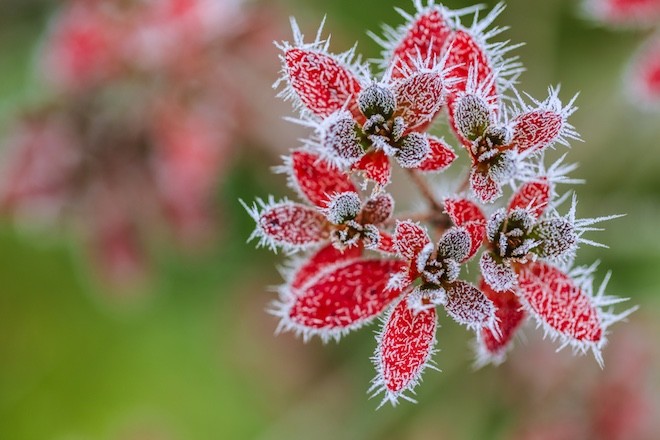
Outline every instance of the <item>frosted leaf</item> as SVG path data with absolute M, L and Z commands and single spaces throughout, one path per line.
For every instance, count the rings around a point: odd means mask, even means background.
M 442 139 L 427 135 L 429 146 L 429 151 L 425 159 L 419 165 L 417 169 L 421 171 L 430 172 L 437 172 L 442 171 L 449 167 L 457 157 L 453 149 Z
M 358 97 L 358 104 L 361 112 L 368 118 L 375 115 L 381 115 L 385 121 L 390 118 L 395 111 L 397 102 L 393 91 L 386 85 L 382 84 L 372 83 L 361 91 Z
M 389 234 L 380 230 L 379 231 L 379 235 L 378 246 L 377 250 L 386 254 L 396 254 L 394 247 L 393 237 Z
M 441 71 L 435 70 L 415 73 L 395 83 L 394 88 L 397 101 L 397 114 L 403 117 L 409 130 L 415 131 L 424 129 L 431 122 L 441 109 L 444 104 L 444 85 Z
M 380 185 L 385 186 L 389 184 L 391 179 L 391 167 L 387 155 L 381 150 L 377 150 L 368 153 L 363 156 L 361 160 L 356 163 L 352 168 L 356 170 L 362 171 L 366 179 L 374 181 Z
M 415 59 L 419 56 L 440 59 L 443 47 L 452 30 L 444 15 L 445 11 L 439 6 L 430 5 L 429 7 L 420 11 L 416 17 L 410 19 L 405 28 L 402 28 L 397 36 L 397 41 L 393 43 L 391 53 L 385 57 L 393 62 L 392 74 L 395 78 L 404 76 L 404 72 L 414 71 L 416 67 Z
M 457 128 L 461 135 L 466 138 L 473 141 L 484 135 L 489 126 L 493 123 L 493 116 L 491 113 L 490 107 L 484 99 L 475 94 L 464 94 L 455 101 L 453 117 Z
M 418 224 L 410 221 L 401 221 L 396 224 L 394 239 L 394 246 L 400 256 L 405 259 L 410 261 L 414 261 L 425 246 L 430 243 L 430 239 L 425 228 Z
M 266 246 L 273 250 L 279 247 L 292 251 L 308 248 L 323 241 L 328 238 L 327 223 L 324 216 L 313 208 L 304 205 L 291 202 L 285 200 L 277 203 L 271 198 L 267 204 L 260 200 L 252 207 L 244 206 L 257 224 L 256 228 L 248 240 L 259 238 L 258 246 Z
M 539 243 L 534 252 L 541 258 L 557 259 L 576 250 L 579 239 L 574 226 L 569 220 L 561 217 L 554 217 L 556 218 L 547 219 L 540 222 L 533 228 L 532 235 L 538 238 Z
M 392 215 L 394 208 L 394 200 L 389 193 L 381 193 L 368 199 L 362 209 L 362 219 L 364 223 L 375 224 L 377 225 L 386 222 Z
M 472 69 L 476 84 L 481 84 L 490 83 L 489 89 L 484 91 L 486 97 L 492 97 L 496 100 L 497 92 L 495 83 L 489 81 L 494 72 L 484 44 L 465 30 L 457 30 L 448 43 L 449 50 L 446 62 L 446 67 L 454 67 L 447 75 L 447 80 L 452 80 L 456 82 L 451 91 L 454 97 L 460 92 L 465 92 L 468 85 L 468 78 Z
M 395 157 L 402 168 L 416 168 L 422 163 L 429 154 L 430 148 L 429 142 L 425 135 L 413 132 L 409 134 L 402 139 L 401 146 L 395 156 Z
M 404 134 L 407 128 L 405 121 L 400 115 L 394 118 L 392 123 L 391 136 L 394 141 L 398 142 Z
M 348 103 L 350 107 L 354 107 L 361 88 L 358 78 L 351 72 L 349 68 L 331 55 L 315 51 L 298 48 L 291 48 L 285 51 L 284 59 L 288 82 L 297 95 L 304 106 L 317 116 L 326 117 L 334 112 L 343 108 Z
M 342 335 L 371 321 L 402 293 L 396 290 L 386 289 L 389 273 L 402 270 L 405 263 L 388 260 L 356 260 L 333 266 L 330 270 L 322 271 L 294 295 L 282 298 L 273 308 L 273 313 L 281 319 L 278 330 L 292 331 L 303 336 L 305 340 L 318 334 L 324 342 L 333 338 L 338 340 Z
M 488 363 L 499 364 L 503 361 L 507 351 L 511 346 L 513 337 L 524 322 L 527 315 L 516 295 L 513 291 L 509 290 L 502 292 L 496 292 L 482 279 L 478 288 L 492 301 L 495 307 L 495 314 L 497 322 L 497 328 L 483 328 L 477 335 L 477 365 L 481 366 Z
M 450 258 L 457 262 L 463 262 L 468 255 L 471 248 L 471 237 L 466 229 L 459 227 L 452 227 L 444 234 L 438 243 L 438 255 L 439 255 L 445 258 Z
M 557 268 L 540 261 L 520 265 L 518 272 L 518 286 L 517 290 L 529 309 L 544 325 L 546 332 L 550 332 L 554 337 L 561 336 L 563 341 L 577 346 L 591 345 L 598 347 L 604 340 L 604 332 L 603 325 L 593 298 L 576 285 L 568 275 Z
M 358 127 L 350 112 L 342 110 L 332 114 L 324 120 L 321 126 L 321 145 L 323 149 L 327 151 L 337 164 L 343 167 L 351 165 L 357 161 L 364 155 L 364 151 L 360 145 L 360 140 L 357 133 Z
M 436 286 L 417 286 L 407 295 L 405 299 L 408 303 L 408 307 L 415 313 L 423 311 L 446 303 L 446 293 L 443 287 Z
M 480 268 L 484 281 L 494 290 L 498 292 L 509 290 L 516 284 L 517 278 L 515 271 L 504 261 L 497 261 L 491 252 L 484 252 L 480 259 Z
M 354 247 L 341 251 L 337 249 L 331 244 L 327 244 L 307 258 L 294 264 L 293 268 L 288 270 L 288 283 L 287 287 L 291 293 L 301 288 L 311 279 L 323 271 L 328 269 L 337 264 L 342 264 L 347 261 L 359 258 L 363 251 L 358 247 Z
M 470 329 L 492 328 L 495 324 L 495 308 L 493 302 L 486 297 L 479 289 L 469 283 L 460 280 L 453 283 L 447 287 L 447 302 L 445 305 L 445 309 L 450 317 L 460 324 L 465 325 Z
M 541 217 L 547 208 L 550 201 L 551 191 L 550 182 L 546 179 L 542 179 L 537 181 L 527 182 L 519 188 L 511 199 L 508 206 L 509 211 L 519 208 L 525 209 L 532 213 L 537 219 Z
M 302 197 L 311 203 L 319 207 L 324 208 L 331 194 L 345 192 L 353 192 L 358 191 L 347 175 L 327 162 L 322 159 L 319 155 L 301 150 L 295 150 L 289 158 L 285 158 L 285 166 L 281 169 L 289 174 L 290 178 L 289 183 Z
M 529 150 L 540 150 L 552 144 L 560 133 L 562 128 L 562 116 L 554 112 L 548 111 L 533 111 L 516 117 L 513 122 L 513 136 L 512 143 L 522 152 Z
M 394 307 L 384 321 L 384 326 L 377 338 L 378 343 L 373 358 L 377 373 L 373 380 L 370 390 L 374 395 L 385 394 L 381 405 L 387 402 L 396 405 L 400 397 L 411 401 L 411 398 L 402 393 L 413 389 L 419 382 L 422 373 L 431 361 L 436 341 L 435 336 L 437 324 L 436 312 L 434 308 L 418 311 L 410 309 L 407 302 L 404 298 Z
M 489 173 L 485 173 L 476 168 L 472 168 L 470 175 L 470 183 L 472 191 L 476 198 L 483 203 L 492 203 L 502 195 L 502 190 L 499 184 L 493 180 Z

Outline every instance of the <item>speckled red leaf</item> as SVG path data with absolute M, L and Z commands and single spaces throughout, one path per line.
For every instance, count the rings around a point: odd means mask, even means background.
M 502 292 L 496 292 L 485 282 L 481 279 L 480 286 L 480 290 L 493 302 L 498 323 L 499 332 L 494 332 L 493 329 L 485 328 L 480 331 L 478 339 L 480 355 L 489 359 L 496 360 L 502 356 L 510 344 L 515 333 L 524 321 L 527 315 L 514 292 L 510 290 Z
M 518 189 L 510 201 L 508 208 L 509 212 L 518 208 L 529 209 L 537 219 L 542 216 L 548 206 L 550 199 L 551 191 L 550 184 L 547 179 L 540 179 L 542 180 L 525 183 Z
M 456 226 L 462 227 L 469 233 L 471 240 L 471 247 L 467 259 L 472 258 L 480 247 L 485 237 L 486 229 L 486 220 L 480 208 L 474 203 L 466 199 L 450 199 L 444 200 L 445 210 L 450 217 L 452 221 Z
M 267 206 L 260 214 L 258 220 L 258 229 L 265 243 L 271 246 L 277 245 L 292 249 L 299 249 L 311 246 L 324 240 L 327 236 L 327 223 L 325 217 L 315 209 L 301 204 L 286 202 Z
M 378 246 L 378 250 L 387 253 L 391 253 L 393 254 L 397 252 L 394 246 L 394 242 L 393 238 L 390 234 L 380 231 L 380 238 Z
M 418 72 L 396 82 L 394 88 L 397 101 L 397 108 L 396 113 L 404 118 L 408 131 L 421 131 L 431 123 L 434 118 L 442 108 L 444 104 L 444 94 L 445 92 L 442 72 L 437 70 Z
M 614 25 L 643 25 L 655 23 L 660 19 L 660 1 L 656 0 L 587 0 L 587 9 L 598 19 Z
M 353 73 L 330 55 L 298 48 L 293 48 L 286 51 L 285 60 L 290 85 L 299 97 L 304 106 L 316 115 L 325 117 L 342 108 L 348 103 L 349 108 L 356 111 L 356 100 L 361 88 L 359 81 Z
M 534 110 L 515 117 L 513 124 L 513 133 L 512 144 L 517 148 L 519 152 L 524 152 L 529 150 L 536 151 L 540 151 L 549 146 L 556 140 L 561 133 L 564 123 L 564 116 L 557 112 L 549 110 Z
M 489 203 L 494 201 L 502 195 L 502 190 L 499 184 L 495 182 L 487 172 L 484 172 L 476 168 L 473 168 L 470 174 L 470 185 L 473 193 L 480 202 L 485 203 Z
M 435 337 L 437 322 L 435 309 L 431 308 L 416 312 L 410 309 L 407 301 L 403 299 L 391 312 L 378 339 L 378 345 L 374 356 L 377 372 L 372 388 L 376 393 L 385 392 L 384 402 L 389 401 L 395 404 L 402 393 L 416 386 L 424 369 L 430 361 L 435 343 Z
M 471 329 L 479 329 L 493 326 L 495 321 L 495 308 L 491 300 L 486 297 L 483 292 L 471 284 L 461 280 L 457 280 L 446 289 L 447 301 L 445 308 L 448 314 L 457 322 L 466 326 Z
M 432 136 L 427 136 L 429 143 L 430 151 L 425 160 L 421 163 L 417 169 L 427 172 L 436 172 L 445 170 L 457 157 L 453 149 L 442 140 Z
M 455 80 L 456 82 L 449 91 L 451 101 L 457 92 L 466 90 L 468 75 L 471 69 L 476 69 L 476 73 L 475 78 L 476 84 L 486 84 L 493 74 L 493 70 L 485 49 L 481 46 L 477 40 L 466 31 L 462 30 L 458 30 L 448 42 L 449 52 L 446 64 L 446 68 L 454 67 L 446 76 L 446 81 Z M 497 101 L 497 91 L 494 83 L 484 91 L 486 97 Z
M 570 277 L 559 269 L 541 261 L 537 261 L 518 266 L 518 291 L 531 310 L 545 324 L 545 328 L 573 341 L 580 343 L 599 343 L 603 337 L 603 327 L 598 311 L 591 298 L 576 285 Z
M 336 249 L 332 244 L 327 244 L 314 253 L 298 267 L 292 275 L 289 285 L 292 289 L 300 289 L 305 283 L 325 269 L 329 269 L 333 265 L 358 258 L 362 255 L 362 250 L 360 246 L 354 246 L 341 250 Z
M 365 154 L 361 160 L 352 168 L 355 170 L 362 171 L 365 178 L 374 181 L 380 185 L 385 186 L 389 184 L 391 180 L 391 166 L 387 155 L 381 150 L 377 150 Z
M 401 70 L 415 70 L 415 66 L 412 60 L 416 60 L 419 55 L 424 59 L 428 56 L 440 60 L 442 51 L 446 41 L 452 31 L 439 9 L 431 7 L 416 18 L 414 22 L 410 24 L 406 33 L 393 51 L 392 61 L 394 62 L 393 77 L 398 78 L 403 76 Z
M 306 336 L 318 335 L 325 339 L 339 336 L 370 321 L 379 314 L 395 299 L 400 295 L 400 291 L 393 289 L 386 289 L 389 274 L 402 270 L 404 262 L 389 260 L 359 260 L 349 262 L 322 273 L 315 279 L 307 283 L 304 289 L 282 308 L 283 326 L 301 333 Z
M 394 236 L 394 246 L 400 256 L 410 261 L 414 261 L 419 253 L 430 241 L 428 234 L 425 228 L 416 223 L 409 221 L 402 221 L 397 223 Z
M 316 154 L 301 150 L 293 151 L 290 159 L 291 167 L 290 169 L 292 181 L 296 189 L 311 203 L 320 207 L 325 207 L 330 195 L 335 193 L 348 192 L 357 192 L 357 189 L 350 179 L 348 175 L 320 158 Z

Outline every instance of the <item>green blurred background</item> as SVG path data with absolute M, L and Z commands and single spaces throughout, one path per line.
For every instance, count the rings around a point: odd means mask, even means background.
M 248 152 L 239 155 L 226 182 L 216 195 L 223 214 L 222 234 L 213 250 L 199 257 L 181 256 L 168 246 L 154 250 L 157 260 L 153 283 L 129 299 L 118 298 L 88 275 L 76 240 L 67 233 L 27 231 L 5 220 L 0 226 L 0 439 L 286 439 L 507 438 L 526 413 L 506 396 L 517 376 L 508 366 L 471 370 L 470 334 L 443 318 L 438 336 L 441 352 L 435 357 L 443 373 L 427 371 L 417 397 L 420 403 L 376 410 L 377 400 L 367 400 L 366 390 L 374 371 L 369 359 L 374 347 L 373 326 L 346 338 L 339 344 L 303 343 L 288 334 L 273 337 L 276 320 L 263 311 L 274 294 L 266 288 L 280 281 L 276 266 L 280 259 L 244 243 L 253 225 L 236 199 L 286 193 L 282 177 L 268 174 L 277 157 L 256 158 Z M 570 150 L 569 159 L 581 163 L 574 175 L 589 182 L 580 188 L 580 217 L 627 213 L 625 217 L 608 223 L 606 231 L 590 237 L 609 245 L 610 249 L 584 248 L 579 255 L 579 263 L 602 260 L 600 275 L 612 268 L 611 293 L 629 297 L 642 308 L 631 320 L 647 324 L 658 320 L 660 277 L 660 114 L 640 111 L 626 101 L 622 87 L 622 70 L 644 35 L 640 32 L 604 30 L 582 18 L 574 0 L 537 2 L 512 0 L 496 24 L 512 26 L 504 37 L 527 44 L 516 51 L 528 70 L 521 78 L 522 89 L 543 98 L 547 85 L 561 83 L 563 100 L 580 90 L 579 110 L 571 120 L 585 139 Z M 20 107 L 39 102 L 41 91 L 31 72 L 34 53 L 55 3 L 35 0 L 0 0 L 0 134 Z M 325 13 L 336 52 L 349 47 L 356 39 L 365 58 L 377 57 L 379 48 L 366 36 L 366 30 L 378 30 L 380 22 L 401 23 L 391 4 L 410 10 L 410 1 L 272 1 L 283 15 L 295 15 L 310 36 Z M 540 339 L 530 336 L 526 347 L 519 343 L 515 350 L 520 356 Z M 651 344 L 659 335 L 652 324 L 644 334 Z M 463 7 L 467 2 L 447 1 L 449 7 Z M 588 371 L 599 374 L 587 357 Z M 618 323 L 614 332 L 628 325 Z

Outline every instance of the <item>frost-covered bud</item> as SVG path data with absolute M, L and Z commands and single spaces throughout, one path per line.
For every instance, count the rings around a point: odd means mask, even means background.
M 351 192 L 345 192 L 334 195 L 330 200 L 324 212 L 328 221 L 334 224 L 342 224 L 350 220 L 353 220 L 359 213 L 361 209 L 361 202 L 358 194 Z
M 358 127 L 352 116 L 349 112 L 343 110 L 334 113 L 324 120 L 322 126 L 322 130 L 321 143 L 322 147 L 342 165 L 350 165 L 356 162 L 364 155 L 364 151 L 360 145 L 360 140 L 357 131 Z
M 509 264 L 490 252 L 484 252 L 481 257 L 479 262 L 481 274 L 488 285 L 494 290 L 498 292 L 502 292 L 511 289 L 515 284 L 517 280 L 517 276 L 516 274 Z
M 537 237 L 540 242 L 534 251 L 539 257 L 546 258 L 558 258 L 575 249 L 578 242 L 578 237 L 572 223 L 564 218 L 558 217 L 542 221 L 535 226 L 532 231 L 532 236 Z
M 404 168 L 416 168 L 422 163 L 427 156 L 430 150 L 429 140 L 424 135 L 414 132 L 403 138 L 400 148 L 395 156 L 400 165 Z
M 448 282 L 453 282 L 457 280 L 460 274 L 460 267 L 459 263 L 455 260 L 451 258 L 443 259 L 443 266 L 445 271 L 444 275 L 444 279 Z
M 470 140 L 475 140 L 483 135 L 491 124 L 491 112 L 489 107 L 485 100 L 479 96 L 472 94 L 466 94 L 457 101 L 454 108 L 454 119 L 457 127 L 463 136 Z
M 463 261 L 470 251 L 471 245 L 471 239 L 469 233 L 464 228 L 452 227 L 444 234 L 438 243 L 438 254 L 445 258 L 450 258 L 458 262 Z
M 523 258 L 534 248 L 538 245 L 538 241 L 533 238 L 530 234 L 535 223 L 535 218 L 532 213 L 525 209 L 515 209 L 505 214 L 504 210 L 499 210 L 492 215 L 487 224 L 486 232 L 496 254 L 501 258 Z
M 390 119 L 396 108 L 396 98 L 392 90 L 383 85 L 373 83 L 361 91 L 358 97 L 358 105 L 362 113 L 368 118 L 374 115 L 381 115 L 386 119 Z
M 418 286 L 405 298 L 408 303 L 408 307 L 412 310 L 418 312 L 436 307 L 438 305 L 445 305 L 447 300 L 446 291 L 442 287 L 430 285 L 421 285 L 423 286 Z
M 535 219 L 533 215 L 526 209 L 515 209 L 510 212 L 508 216 L 508 220 L 507 231 L 511 231 L 516 228 L 521 229 L 525 234 L 529 233 L 531 229 L 535 223 Z
M 380 224 L 385 222 L 391 217 L 394 207 L 394 201 L 392 197 L 389 193 L 381 193 L 367 200 L 367 201 L 362 209 L 362 219 L 364 224 Z
M 505 209 L 501 208 L 493 213 L 489 219 L 487 223 L 486 231 L 489 242 L 493 242 L 496 240 L 496 236 L 502 229 L 504 221 L 506 220 L 507 214 Z
M 511 151 L 505 151 L 499 155 L 491 165 L 489 169 L 489 174 L 493 181 L 500 185 L 500 186 L 506 183 L 516 176 L 518 168 L 517 165 L 517 156 L 515 152 Z
M 363 226 L 362 237 L 365 248 L 370 249 L 377 249 L 380 241 L 380 235 L 379 231 L 377 227 L 371 224 L 367 224 Z

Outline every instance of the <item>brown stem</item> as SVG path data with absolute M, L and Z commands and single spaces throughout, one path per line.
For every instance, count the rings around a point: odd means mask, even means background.
M 412 169 L 407 169 L 409 175 L 414 184 L 417 186 L 423 196 L 431 206 L 434 211 L 443 212 L 444 208 L 443 204 L 438 201 L 433 194 L 431 189 L 425 179 L 418 173 Z

